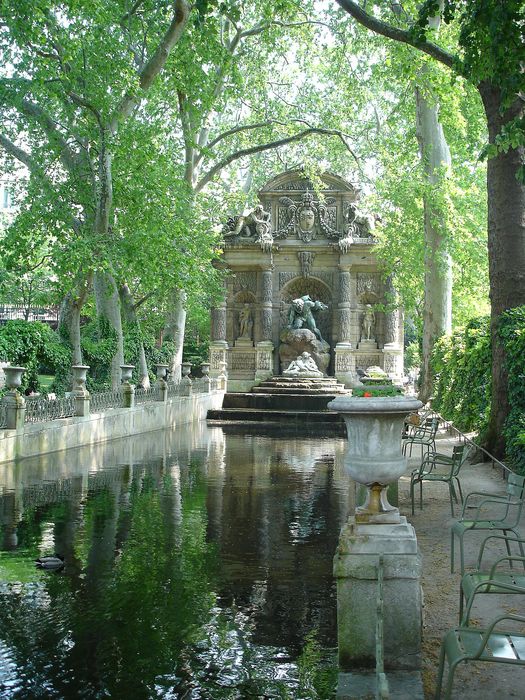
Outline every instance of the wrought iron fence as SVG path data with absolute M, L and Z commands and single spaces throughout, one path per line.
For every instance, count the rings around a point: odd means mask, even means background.
M 168 397 L 179 396 L 182 394 L 180 381 L 176 383 L 168 383 L 168 388 L 167 393 Z
M 120 387 L 116 390 L 110 390 L 90 393 L 90 413 L 99 413 L 111 408 L 123 407 L 123 399 L 122 390 Z
M 75 401 L 73 396 L 69 396 L 52 399 L 51 400 L 44 396 L 38 396 L 34 397 L 26 397 L 25 423 L 31 423 L 49 421 L 74 416 L 75 414 Z
M 160 393 L 158 387 L 154 386 L 147 389 L 140 387 L 136 387 L 135 392 L 135 403 L 139 404 L 157 401 L 161 400 L 160 399 Z

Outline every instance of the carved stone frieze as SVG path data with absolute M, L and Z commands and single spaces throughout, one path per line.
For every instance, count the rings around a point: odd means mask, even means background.
M 374 355 L 356 355 L 356 367 L 364 369 L 371 366 L 381 366 L 381 355 L 378 351 L 378 353 Z
M 233 289 L 234 295 L 241 291 L 248 291 L 255 295 L 257 290 L 257 273 L 254 271 L 237 271 L 234 276 Z
M 255 352 L 247 353 L 231 352 L 231 370 L 255 370 Z
M 286 214 L 279 213 L 280 220 L 286 222 L 274 232 L 274 238 L 287 238 L 294 235 L 306 243 L 311 241 L 322 234 L 328 237 L 340 237 L 340 233 L 332 226 L 330 222 L 337 219 L 337 211 L 334 215 L 334 206 L 327 207 L 327 205 L 315 199 L 312 191 L 306 191 L 299 200 L 284 196 L 279 199 L 280 210 L 284 209 Z
M 379 273 L 358 272 L 356 276 L 357 296 L 361 299 L 362 296 L 372 293 L 374 295 L 378 298 L 380 297 L 381 289 L 381 279 Z
M 310 276 L 311 270 L 315 256 L 315 253 L 308 251 L 299 251 L 297 254 L 300 264 L 302 276 L 307 279 Z
M 272 369 L 272 356 L 270 352 L 259 352 L 257 358 L 257 369 L 260 370 L 268 370 L 268 371 Z
M 353 355 L 349 353 L 342 353 L 336 352 L 335 369 L 336 372 L 346 372 L 354 370 L 355 367 L 355 363 Z
M 225 352 L 218 350 L 212 350 L 210 354 L 210 365 L 212 370 L 221 370 L 221 364 L 224 360 Z

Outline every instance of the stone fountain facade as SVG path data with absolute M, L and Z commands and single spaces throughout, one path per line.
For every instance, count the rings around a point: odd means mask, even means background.
M 339 382 L 351 387 L 356 381 L 358 369 L 379 366 L 395 379 L 400 379 L 403 369 L 403 326 L 402 311 L 391 304 L 396 295 L 389 280 L 382 278 L 374 252 L 376 242 L 374 217 L 360 213 L 357 203 L 358 191 L 352 184 L 333 174 L 324 174 L 322 196 L 316 195 L 310 182 L 301 171 L 288 171 L 271 179 L 258 194 L 261 204 L 241 215 L 230 218 L 224 228 L 224 252 L 219 264 L 232 273 L 226 276 L 224 302 L 212 311 L 212 340 L 210 350 L 210 376 L 219 376 L 226 366 L 229 391 L 245 391 L 270 377 L 281 375 L 293 358 L 307 350 L 325 376 L 335 376 Z M 314 310 L 315 332 L 297 322 L 290 336 L 290 325 L 294 323 L 293 301 L 303 298 L 318 303 Z M 378 310 L 377 304 L 390 304 L 389 311 Z

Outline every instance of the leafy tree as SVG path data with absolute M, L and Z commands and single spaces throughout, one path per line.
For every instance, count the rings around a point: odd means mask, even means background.
M 523 90 L 525 78 L 522 68 L 523 54 L 523 25 L 525 9 L 521 0 L 512 0 L 502 3 L 497 0 L 426 0 L 421 7 L 418 20 L 411 28 L 404 29 L 373 14 L 372 8 L 385 9 L 386 3 L 374 2 L 368 11 L 353 0 L 336 0 L 341 7 L 364 26 L 383 36 L 414 47 L 451 69 L 454 75 L 462 76 L 476 86 L 482 100 L 488 125 L 489 138 L 487 178 L 488 196 L 488 246 L 490 266 L 492 360 L 493 392 L 489 444 L 499 455 L 504 450 L 503 426 L 509 411 L 509 404 L 503 347 L 498 337 L 497 329 L 502 311 L 525 303 L 525 229 L 523 225 L 525 214 L 525 172 L 523 158 L 525 139 Z M 457 27 L 457 51 L 451 52 L 434 42 L 428 19 L 439 14 L 447 22 Z M 402 3 L 395 3 L 393 8 L 402 11 Z

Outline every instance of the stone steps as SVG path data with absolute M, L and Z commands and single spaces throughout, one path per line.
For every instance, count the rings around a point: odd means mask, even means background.
M 325 424 L 343 424 L 341 416 L 336 412 L 326 410 L 322 411 L 296 410 L 265 410 L 245 408 L 241 409 L 223 409 L 208 410 L 207 418 L 208 424 L 218 424 L 222 422 L 227 422 L 270 423 L 276 426 L 284 424 L 298 424 L 302 426 Z
M 334 430 L 341 435 L 345 434 L 344 422 L 338 413 L 327 409 L 328 402 L 347 391 L 335 378 L 326 377 L 320 378 L 292 378 L 279 376 L 265 381 L 248 392 L 236 393 L 227 393 L 224 397 L 222 409 L 209 411 L 207 416 L 208 424 L 234 427 L 241 430 L 243 425 L 269 429 L 296 429 Z
M 286 392 L 278 393 L 273 392 L 259 393 L 231 393 L 225 395 L 223 403 L 223 410 L 228 409 L 247 409 L 291 411 L 322 411 L 326 410 L 328 402 L 336 397 L 339 393 L 327 393 L 323 392 L 314 394 L 305 391 L 301 393 L 290 393 Z

